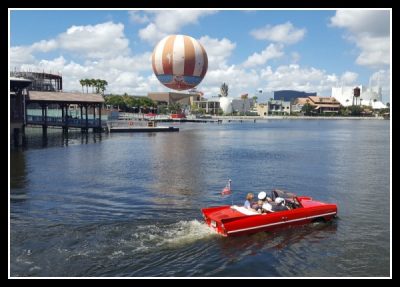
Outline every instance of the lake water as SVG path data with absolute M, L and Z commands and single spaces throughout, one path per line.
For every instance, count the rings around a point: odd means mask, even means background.
M 391 197 L 390 180 L 390 122 L 381 120 L 269 120 L 245 123 L 203 124 L 181 124 L 179 133 L 161 133 L 82 135 L 79 131 L 62 138 L 60 130 L 49 130 L 47 139 L 43 140 L 39 129 L 28 130 L 27 148 L 10 150 L 10 276 L 51 276 L 210 277 L 292 277 L 391 276 L 390 221 Z M 280 188 L 323 201 L 338 203 L 338 218 L 330 223 L 318 223 L 271 232 L 233 238 L 224 238 L 214 233 L 203 223 L 200 209 L 206 206 L 243 203 L 247 192 L 269 191 L 274 188 Z M 234 195 L 221 198 L 220 192 L 230 177 Z

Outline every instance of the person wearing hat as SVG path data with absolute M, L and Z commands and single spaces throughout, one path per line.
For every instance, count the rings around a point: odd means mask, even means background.
M 263 201 L 262 207 L 262 211 L 271 212 L 273 212 L 272 207 L 273 206 L 269 203 L 273 200 L 271 198 L 267 197 L 267 195 L 265 191 L 261 191 L 258 195 L 258 199 L 262 201 Z

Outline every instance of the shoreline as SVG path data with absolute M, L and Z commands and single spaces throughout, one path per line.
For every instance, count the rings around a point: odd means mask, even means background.
M 212 119 L 219 120 L 283 120 L 281 119 L 290 120 L 385 120 L 385 118 L 383 117 L 343 117 L 337 116 L 333 117 L 315 116 L 213 116 Z M 386 119 L 389 120 L 391 119 Z

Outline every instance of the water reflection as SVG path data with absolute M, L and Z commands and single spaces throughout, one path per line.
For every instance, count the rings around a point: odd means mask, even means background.
M 221 247 L 221 250 L 225 257 L 232 258 L 239 258 L 243 256 L 255 256 L 265 252 L 269 253 L 272 251 L 279 251 L 291 248 L 298 243 L 302 243 L 304 245 L 303 241 L 315 244 L 328 238 L 332 238 L 332 235 L 337 232 L 337 222 L 335 221 L 324 223 L 320 222 L 299 226 L 287 227 L 278 229 L 272 232 L 261 232 L 246 236 L 243 236 L 235 238 L 229 238 L 229 240 L 220 240 L 219 243 Z M 245 254 L 242 250 L 246 250 Z
M 151 165 L 153 178 L 150 185 L 150 188 L 161 195 L 154 198 L 157 204 L 176 204 L 180 205 L 193 204 L 193 199 L 202 191 L 203 174 L 200 167 L 202 163 L 201 159 L 202 155 L 199 151 L 201 151 L 203 142 L 202 138 L 198 133 L 191 131 L 186 131 L 184 136 L 178 136 L 173 133 L 163 134 L 156 135 L 159 136 L 157 141 L 152 142 L 152 148 L 153 152 Z
M 19 150 L 12 149 L 10 153 L 10 186 L 12 190 L 17 189 L 24 188 L 26 184 L 26 178 L 27 174 L 26 169 L 26 163 L 25 154 L 22 152 L 17 151 Z
M 11 202 L 25 200 L 27 199 L 27 191 L 25 188 L 27 184 L 27 172 L 25 154 L 14 149 L 10 153 L 10 198 Z
M 93 132 L 85 133 L 78 130 L 69 130 L 68 132 L 64 132 L 60 129 L 48 129 L 46 133 L 43 133 L 41 128 L 27 128 L 25 132 L 25 136 L 23 138 L 23 149 L 29 149 L 55 147 L 66 147 L 70 145 L 96 143 L 101 141 L 104 136 L 100 133 L 91 133 Z

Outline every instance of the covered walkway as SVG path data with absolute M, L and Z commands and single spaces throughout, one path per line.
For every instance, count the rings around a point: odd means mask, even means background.
M 102 128 L 101 113 L 101 107 L 104 102 L 103 96 L 99 94 L 76 93 L 52 92 L 30 91 L 26 99 L 26 106 L 25 110 L 26 116 L 26 124 L 37 125 L 42 125 L 44 133 L 46 132 L 48 126 L 61 126 L 66 133 L 70 127 L 83 129 L 82 131 L 87 132 L 89 128 L 93 128 L 93 132 L 101 132 Z M 48 110 L 50 106 L 58 106 L 61 110 L 61 117 L 48 116 Z M 71 105 L 75 105 L 80 111 L 79 118 L 73 118 L 69 112 Z M 28 114 L 28 109 L 34 106 L 39 106 L 41 110 L 41 116 Z M 88 109 L 93 109 L 93 115 L 91 119 L 88 118 Z M 98 112 L 96 113 L 96 108 Z

